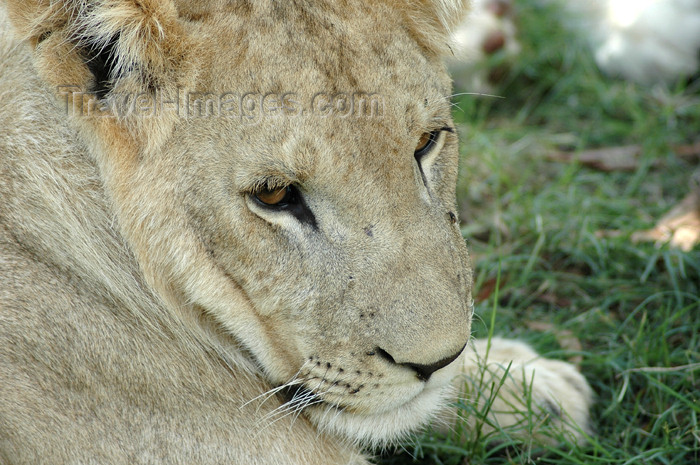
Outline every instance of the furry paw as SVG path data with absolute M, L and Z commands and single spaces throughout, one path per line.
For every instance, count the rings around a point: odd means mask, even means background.
M 590 434 L 589 411 L 593 398 L 592 391 L 585 379 L 571 363 L 542 358 L 527 344 L 513 340 L 493 338 L 487 355 L 487 340 L 476 340 L 466 355 L 464 362 L 464 377 L 458 377 L 455 381 L 460 391 L 463 402 L 474 407 L 478 415 L 468 415 L 465 419 L 471 430 L 480 429 L 483 435 L 496 430 L 505 430 L 518 437 L 531 437 L 545 443 L 553 443 L 552 435 L 544 433 L 543 425 L 569 435 L 574 442 L 583 442 L 585 435 Z

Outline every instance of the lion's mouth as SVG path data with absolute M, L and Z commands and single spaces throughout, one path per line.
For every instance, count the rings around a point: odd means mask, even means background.
M 345 406 L 336 402 L 325 399 L 319 394 L 308 388 L 302 385 L 294 385 L 290 386 L 280 387 L 277 393 L 287 408 L 297 411 L 301 411 L 311 407 L 331 409 L 341 412 L 350 413 L 359 413 L 354 406 Z M 402 405 L 408 404 L 421 395 L 424 391 L 406 399 Z M 362 413 L 367 414 L 367 412 Z
M 340 411 L 346 410 L 343 406 L 323 399 L 322 397 L 311 390 L 301 385 L 297 385 L 295 386 L 288 386 L 280 390 L 279 393 L 285 403 L 298 409 L 303 409 L 312 406 L 321 406 L 332 407 Z

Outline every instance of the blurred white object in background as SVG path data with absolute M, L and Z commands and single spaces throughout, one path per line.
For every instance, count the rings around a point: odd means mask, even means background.
M 493 55 L 500 54 L 506 59 L 515 56 L 520 50 L 520 46 L 516 39 L 516 28 L 513 21 L 513 0 L 472 0 L 472 11 L 462 24 L 454 31 L 452 45 L 454 56 L 448 60 L 448 66 L 455 82 L 456 87 L 469 92 L 491 92 L 491 81 L 494 77 L 493 70 L 488 66 L 487 59 Z
M 700 69 L 700 0 L 540 0 L 544 4 L 558 3 L 563 6 L 562 22 L 572 24 L 592 44 L 597 65 L 606 74 L 649 85 L 659 83 L 671 84 L 679 78 L 697 73 Z M 518 54 L 520 46 L 516 38 L 513 3 L 518 0 L 473 0 L 471 13 L 453 34 L 454 57 L 447 62 L 457 87 L 472 92 L 491 92 L 494 71 L 489 68 L 489 57 L 499 53 L 506 63 Z
M 698 55 L 700 51 L 700 0 L 563 0 L 565 7 L 575 15 L 581 31 L 588 35 L 594 47 L 595 58 L 598 65 L 605 73 L 644 84 L 671 83 L 684 76 L 688 76 L 698 71 L 700 65 Z

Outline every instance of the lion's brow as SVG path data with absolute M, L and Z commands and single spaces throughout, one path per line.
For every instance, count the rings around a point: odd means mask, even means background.
M 253 191 L 264 186 L 269 188 L 286 186 L 292 184 L 301 184 L 306 177 L 308 170 L 294 164 L 290 164 L 279 159 L 257 161 L 241 168 L 236 174 L 236 183 L 242 191 Z

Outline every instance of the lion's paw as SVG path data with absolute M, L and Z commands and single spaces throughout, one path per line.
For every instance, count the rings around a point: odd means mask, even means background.
M 487 340 L 475 340 L 464 361 L 464 376 L 456 379 L 464 404 L 474 407 L 479 414 L 466 414 L 466 420 L 471 430 L 479 429 L 484 435 L 499 428 L 520 437 L 532 437 L 546 443 L 555 442 L 551 433 L 545 433 L 543 426 L 569 435 L 574 442 L 582 442 L 590 431 L 589 411 L 593 398 L 592 390 L 586 380 L 571 363 L 542 358 L 527 344 L 513 340 L 493 338 L 489 349 Z

